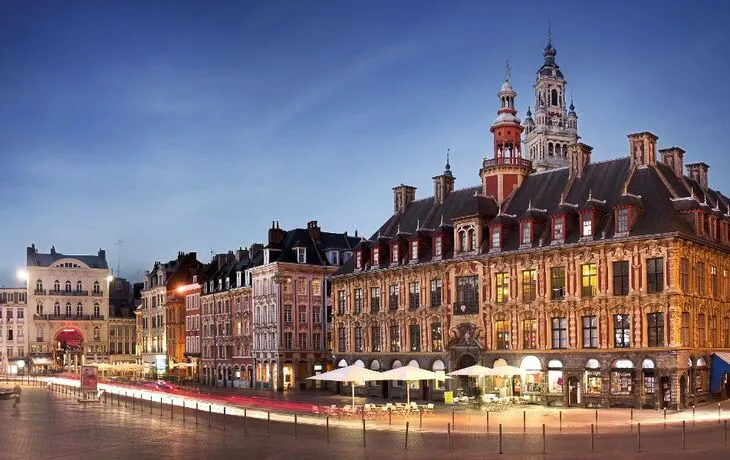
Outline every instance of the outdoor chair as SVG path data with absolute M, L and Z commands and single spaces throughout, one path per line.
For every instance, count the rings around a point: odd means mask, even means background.
M 428 403 L 423 410 L 424 415 L 433 415 L 434 405 L 434 403 Z

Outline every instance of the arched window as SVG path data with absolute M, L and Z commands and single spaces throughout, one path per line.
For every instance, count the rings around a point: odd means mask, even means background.
M 55 280 L 54 283 L 54 288 L 53 286 L 54 291 L 59 292 L 60 292 L 60 282 L 59 280 Z
M 459 232 L 459 250 L 463 252 L 467 250 L 467 237 L 466 232 L 462 230 L 462 231 Z
M 77 281 L 76 286 L 76 292 L 81 292 L 83 290 L 83 286 L 81 281 Z
M 70 293 L 72 290 L 72 284 L 71 282 L 67 280 L 65 284 L 65 292 Z
M 43 314 L 43 306 L 42 302 L 38 302 L 36 308 L 36 314 L 41 315 Z
M 96 303 L 95 302 L 93 312 L 94 310 L 94 315 L 95 317 L 99 317 L 100 315 L 100 307 L 98 303 Z
M 54 305 L 54 315 L 59 316 L 61 315 L 60 305 L 57 301 Z
M 83 308 L 82 303 L 78 302 L 76 308 L 76 316 L 80 316 L 79 317 L 83 315 Z
M 551 105 L 556 106 L 557 106 L 559 102 L 558 99 L 558 93 L 557 89 L 552 89 L 551 92 Z
M 553 148 L 553 144 L 552 143 L 548 143 L 548 154 L 549 156 L 553 156 L 554 152 Z
M 96 341 L 100 340 L 100 328 L 97 326 L 98 327 L 94 327 L 93 336 L 94 336 L 94 340 Z
M 100 283 L 97 281 L 95 281 L 93 285 L 93 293 L 95 294 L 99 294 L 100 292 Z
M 66 315 L 70 317 L 72 314 L 72 307 L 70 302 L 68 302 L 65 307 Z
M 43 289 L 43 283 L 39 278 L 36 283 L 36 291 L 42 291 Z
M 476 250 L 477 241 L 476 240 L 476 232 L 474 229 L 470 229 L 468 232 L 469 248 L 470 252 Z

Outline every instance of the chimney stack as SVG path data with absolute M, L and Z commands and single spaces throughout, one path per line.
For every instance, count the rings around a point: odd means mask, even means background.
M 272 226 L 269 230 L 268 235 L 268 244 L 277 244 L 282 241 L 284 237 L 286 232 L 280 229 L 278 221 L 272 221 Z
M 253 244 L 252 244 L 249 251 L 250 257 L 251 259 L 255 258 L 258 253 L 263 250 L 264 246 L 263 244 L 259 243 L 255 243 Z
M 314 241 L 316 241 L 320 240 L 321 234 L 321 229 L 318 225 L 318 222 L 315 220 L 313 220 L 308 222 L 307 227 L 309 233 L 311 237 Z
M 703 190 L 708 190 L 708 173 L 709 165 L 703 162 L 696 163 L 688 164 L 686 166 L 689 177 L 697 182 Z
M 679 147 L 673 147 L 668 148 L 659 150 L 662 159 L 662 163 L 666 164 L 674 172 L 675 176 L 681 179 L 684 174 L 683 158 L 685 151 Z
M 244 249 L 241 247 L 238 248 L 240 249 L 236 251 L 236 260 L 239 261 L 250 258 L 249 257 L 249 251 L 248 249 Z
M 416 187 L 411 186 L 402 184 L 393 188 L 394 194 L 394 213 L 397 214 L 403 212 L 409 204 L 415 201 L 415 197 Z
M 104 260 L 106 260 L 105 254 L 105 250 L 101 249 L 99 249 L 98 253 L 98 257 L 99 257 Z
M 634 167 L 637 166 L 656 166 L 656 142 L 658 137 L 649 132 L 642 132 L 640 133 L 633 133 L 628 135 L 629 140 L 631 165 Z
M 592 147 L 586 144 L 578 142 L 569 146 L 568 150 L 569 164 L 569 178 L 581 177 L 582 171 L 586 165 L 590 164 L 591 159 Z

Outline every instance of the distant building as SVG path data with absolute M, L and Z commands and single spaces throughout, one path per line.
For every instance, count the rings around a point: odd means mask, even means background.
M 146 374 L 159 376 L 170 373 L 177 375 L 185 375 L 185 370 L 177 371 L 176 363 L 186 362 L 184 356 L 185 348 L 185 296 L 176 289 L 190 284 L 203 265 L 197 261 L 195 252 L 185 253 L 180 251 L 177 258 L 166 263 L 155 262 L 153 269 L 144 274 L 144 287 L 141 292 L 141 303 L 137 309 L 138 315 L 137 322 L 142 333 L 137 335 L 141 345 L 141 362 L 146 368 Z
M 135 363 L 137 358 L 136 349 L 137 336 L 134 312 L 135 308 L 132 285 L 125 278 L 114 278 L 109 285 L 109 352 L 111 364 L 122 363 Z
M 0 373 L 12 375 L 23 374 L 26 367 L 30 364 L 28 360 L 28 328 L 29 322 L 27 308 L 27 293 L 26 288 L 0 288 Z
M 185 365 L 186 371 L 183 378 L 197 382 L 201 381 L 200 371 L 201 363 L 201 329 L 200 300 L 201 286 L 198 281 L 200 274 L 193 277 L 192 282 L 179 288 L 182 292 L 185 298 L 185 349 L 184 356 L 186 359 Z M 205 273 L 205 267 L 201 270 Z
M 263 250 L 262 265 L 250 269 L 253 292 L 253 352 L 255 363 L 255 380 L 257 388 L 280 390 L 296 390 L 317 387 L 318 384 L 306 378 L 325 371 L 331 361 L 327 349 L 328 277 L 342 264 L 349 260 L 359 239 L 343 233 L 323 232 L 316 221 L 310 221 L 305 228 L 299 228 L 287 231 L 279 228 L 278 221 L 269 229 L 268 243 Z
M 99 250 L 96 255 L 67 255 L 58 253 L 53 246 L 49 253 L 40 253 L 34 245 L 27 248 L 28 302 L 34 312 L 28 333 L 29 335 L 31 363 L 34 370 L 55 369 L 64 369 L 75 372 L 80 365 L 91 363 L 105 363 L 109 361 L 108 350 L 108 322 L 109 300 L 108 284 L 111 277 L 104 250 Z

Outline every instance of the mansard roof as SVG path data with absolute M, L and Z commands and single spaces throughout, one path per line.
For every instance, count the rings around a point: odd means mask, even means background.
M 628 236 L 633 237 L 675 233 L 688 236 L 696 236 L 690 220 L 681 216 L 687 205 L 694 209 L 697 205 L 708 212 L 714 211 L 718 215 L 727 216 L 730 200 L 721 193 L 711 189 L 703 190 L 697 182 L 685 176 L 679 179 L 668 166 L 659 162 L 654 166 L 632 167 L 630 159 L 625 157 L 586 165 L 579 176 L 570 178 L 568 168 L 561 168 L 530 174 L 505 202 L 500 213 L 491 197 L 480 196 L 481 187 L 471 187 L 448 193 L 443 203 L 435 202 L 433 197 L 414 201 L 401 212 L 393 215 L 380 227 L 373 237 L 393 237 L 398 232 L 414 233 L 418 224 L 427 229 L 435 229 L 440 226 L 442 217 L 444 225 L 451 225 L 459 218 L 476 215 L 485 226 L 506 219 L 510 221 L 528 217 L 538 212 L 548 217 L 558 213 L 568 212 L 574 214 L 583 209 L 598 209 L 594 240 L 609 240 L 615 236 L 614 206 L 632 204 L 638 210 Z M 501 253 L 523 249 L 518 231 L 507 231 L 503 236 Z M 550 225 L 540 227 L 534 241 L 533 247 L 552 247 Z M 562 244 L 585 242 L 578 231 L 568 231 Z M 347 263 L 336 274 L 346 274 L 353 271 L 352 263 Z M 427 245 L 426 253 L 418 262 L 431 261 L 431 245 Z M 444 253 L 441 258 L 450 258 L 450 254 Z M 484 244 L 481 253 L 489 246 Z
M 58 253 L 54 250 L 50 253 L 28 252 L 27 257 L 27 266 L 50 267 L 56 262 L 62 259 L 75 259 L 86 265 L 90 268 L 97 269 L 109 269 L 103 252 L 99 255 L 70 255 Z
M 360 240 L 358 237 L 349 236 L 345 233 L 334 233 L 321 231 L 318 238 L 315 240 L 308 229 L 297 228 L 286 232 L 282 240 L 277 246 L 281 251 L 273 252 L 270 256 L 270 262 L 297 263 L 297 256 L 294 250 L 295 247 L 304 247 L 306 252 L 306 265 L 329 265 L 326 257 L 326 251 L 331 250 L 344 251 L 353 250 Z

